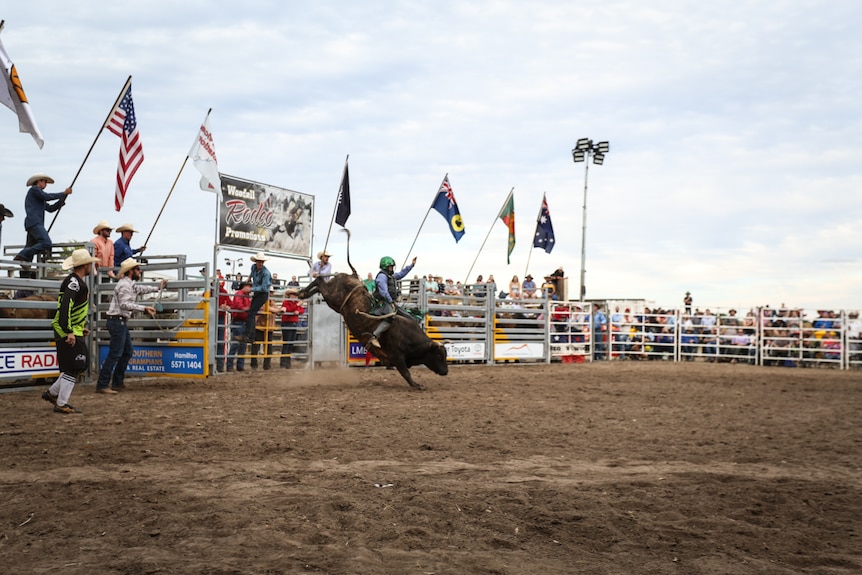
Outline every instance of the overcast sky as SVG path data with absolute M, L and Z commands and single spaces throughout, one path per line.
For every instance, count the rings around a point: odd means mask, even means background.
M 500 285 L 528 269 L 537 278 L 562 265 L 570 279 L 570 296 L 578 296 L 585 166 L 572 162 L 571 149 L 580 137 L 611 142 L 604 165 L 588 168 L 586 283 L 588 298 L 641 298 L 676 307 L 689 289 L 697 306 L 862 307 L 862 119 L 859 102 L 862 91 L 862 3 L 854 0 L 779 0 L 726 3 L 676 0 L 632 1 L 343 2 L 130 0 L 118 3 L 35 0 L 4 5 L 2 40 L 17 68 L 46 144 L 41 151 L 29 135 L 18 133 L 15 115 L 0 107 L 0 200 L 16 214 L 3 225 L 3 245 L 23 243 L 23 202 L 28 176 L 43 170 L 58 180 L 48 191 L 60 191 L 71 182 L 125 80 L 130 74 L 145 158 L 119 214 L 112 206 L 119 139 L 106 131 L 98 141 L 50 235 L 57 242 L 89 240 L 96 222 L 133 223 L 140 231 L 132 245 L 146 239 L 208 108 L 221 172 L 315 195 L 314 253 L 324 247 L 346 154 L 350 154 L 352 261 L 364 277 L 384 254 L 402 263 L 447 172 L 467 230 L 456 245 L 443 218 L 432 211 L 416 241 L 417 273 L 464 280 L 478 254 L 471 276 L 493 274 Z M 149 243 L 148 254 L 186 254 L 191 262 L 211 261 L 215 234 L 215 199 L 198 188 L 199 173 L 187 165 Z M 557 241 L 553 254 L 530 248 L 543 193 L 547 196 Z M 514 186 L 517 243 L 510 266 L 506 262 L 507 229 L 495 216 Z M 346 271 L 344 235 L 333 230 L 329 245 L 336 271 Z M 274 260 L 268 265 L 282 277 L 308 270 L 304 262 Z

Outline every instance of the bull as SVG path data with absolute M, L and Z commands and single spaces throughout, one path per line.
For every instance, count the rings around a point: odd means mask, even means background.
M 7 319 L 50 319 L 54 317 L 56 311 L 56 307 L 48 308 L 0 307 L 0 318 Z M 58 294 L 40 294 L 17 299 L 12 301 L 28 302 L 31 301 L 51 301 L 56 303 L 58 299 Z M 8 297 L 0 296 L 0 299 L 8 299 Z
M 411 377 L 409 368 L 416 365 L 424 365 L 441 376 L 448 374 L 447 352 L 443 344 L 430 339 L 416 321 L 397 314 L 390 318 L 391 326 L 379 338 L 380 347 L 369 346 L 368 341 L 382 317 L 370 315 L 372 300 L 368 291 L 349 260 L 349 239 L 347 261 L 353 274 L 337 273 L 326 278 L 319 276 L 298 292 L 302 300 L 319 293 L 328 306 L 342 316 L 350 332 L 365 346 L 367 350 L 384 363 L 394 367 L 412 388 L 419 389 L 425 388 Z

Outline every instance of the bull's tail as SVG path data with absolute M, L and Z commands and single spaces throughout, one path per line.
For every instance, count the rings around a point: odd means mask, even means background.
M 350 254 L 349 245 L 351 234 L 350 230 L 346 228 L 341 228 L 347 235 L 347 262 L 352 272 L 352 276 L 358 277 L 358 274 L 350 260 Z

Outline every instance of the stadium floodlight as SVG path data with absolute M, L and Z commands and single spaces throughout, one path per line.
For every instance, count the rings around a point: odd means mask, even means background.
M 231 273 L 234 274 L 237 267 L 243 268 L 243 260 L 239 258 L 234 259 L 228 258 L 224 258 L 227 265 L 231 266 Z
M 583 302 L 585 297 L 586 290 L 585 283 L 585 253 L 586 233 L 587 211 L 587 200 L 589 157 L 592 156 L 593 163 L 597 165 L 603 165 L 605 156 L 609 151 L 609 141 L 598 142 L 595 146 L 590 138 L 582 138 L 577 140 L 576 146 L 572 151 L 574 163 L 585 162 L 585 174 L 583 200 L 583 211 L 581 253 L 580 284 L 579 300 Z

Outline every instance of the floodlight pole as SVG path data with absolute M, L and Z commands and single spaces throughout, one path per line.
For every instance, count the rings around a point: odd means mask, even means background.
M 587 215 L 587 206 L 588 174 L 589 162 L 585 161 L 585 176 L 583 197 L 582 218 L 582 233 L 580 271 L 580 278 L 579 301 L 583 302 L 585 297 L 585 247 L 586 237 Z
M 585 162 L 585 174 L 583 200 L 583 209 L 581 257 L 579 301 L 583 302 L 585 297 L 585 254 L 587 210 L 588 173 L 590 157 L 597 165 L 602 165 L 604 160 L 604 156 L 609 150 L 609 143 L 606 141 L 594 144 L 592 140 L 587 138 L 582 138 L 577 141 L 576 147 L 572 149 L 573 161 L 576 163 L 581 162 Z

